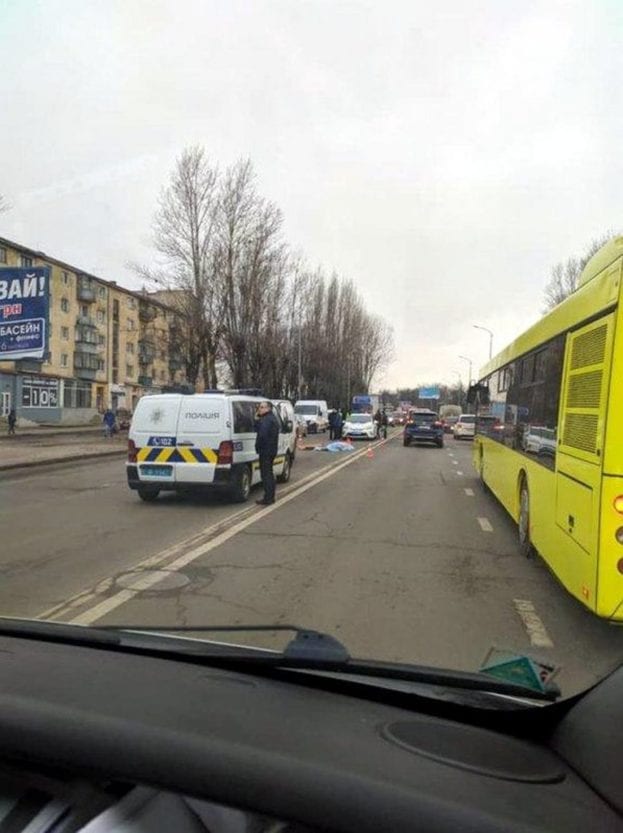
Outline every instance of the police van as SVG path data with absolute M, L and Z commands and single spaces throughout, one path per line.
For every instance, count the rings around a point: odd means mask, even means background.
M 260 482 L 259 460 L 255 450 L 255 414 L 260 402 L 267 401 L 265 397 L 220 393 L 190 394 L 166 393 L 144 396 L 138 401 L 128 434 L 128 457 L 126 465 L 128 484 L 145 501 L 154 501 L 162 491 L 184 491 L 212 487 L 227 492 L 234 501 L 243 502 L 248 499 L 252 486 Z M 274 472 L 278 482 L 288 482 L 294 457 L 295 427 L 292 421 L 283 417 L 284 410 L 275 406 L 274 412 L 280 426 L 278 452 L 274 464 Z

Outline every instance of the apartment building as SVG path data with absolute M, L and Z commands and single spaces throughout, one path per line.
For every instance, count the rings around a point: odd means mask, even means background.
M 105 407 L 133 409 L 141 395 L 158 392 L 165 386 L 186 382 L 181 341 L 183 331 L 179 313 L 158 300 L 88 273 L 55 258 L 0 237 L 0 266 L 48 266 L 50 270 L 50 305 L 48 355 L 44 360 L 0 361 L 0 415 L 5 416 L 13 406 L 20 421 L 78 424 L 97 420 Z

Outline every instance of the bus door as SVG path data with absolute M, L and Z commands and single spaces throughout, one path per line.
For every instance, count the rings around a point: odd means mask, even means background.
M 597 577 L 599 546 L 599 515 L 605 428 L 614 328 L 614 314 L 609 314 L 567 335 L 556 461 L 556 523 L 568 537 L 567 544 L 559 555 L 561 560 L 556 566 L 566 577 L 565 583 L 594 610 L 597 602 Z

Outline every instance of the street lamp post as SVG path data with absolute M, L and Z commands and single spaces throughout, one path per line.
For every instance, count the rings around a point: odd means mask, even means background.
M 473 325 L 474 328 L 485 331 L 489 334 L 489 359 L 493 358 L 492 357 L 493 334 L 493 332 L 487 328 L 480 325 Z
M 461 374 L 457 371 L 452 371 L 458 378 L 457 405 L 462 408 L 462 381 Z
M 473 365 L 471 358 L 464 356 L 460 355 L 459 358 L 467 362 L 469 366 L 468 387 L 471 385 L 472 381 L 472 363 Z

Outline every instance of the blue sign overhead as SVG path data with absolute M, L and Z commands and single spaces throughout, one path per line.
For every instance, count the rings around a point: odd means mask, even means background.
M 440 399 L 440 392 L 439 387 L 427 387 L 425 388 L 420 388 L 418 394 L 419 399 Z
M 47 350 L 49 310 L 49 295 L 50 273 L 49 267 L 30 267 L 28 268 L 0 268 L 0 360 L 10 360 L 24 358 L 44 358 Z

